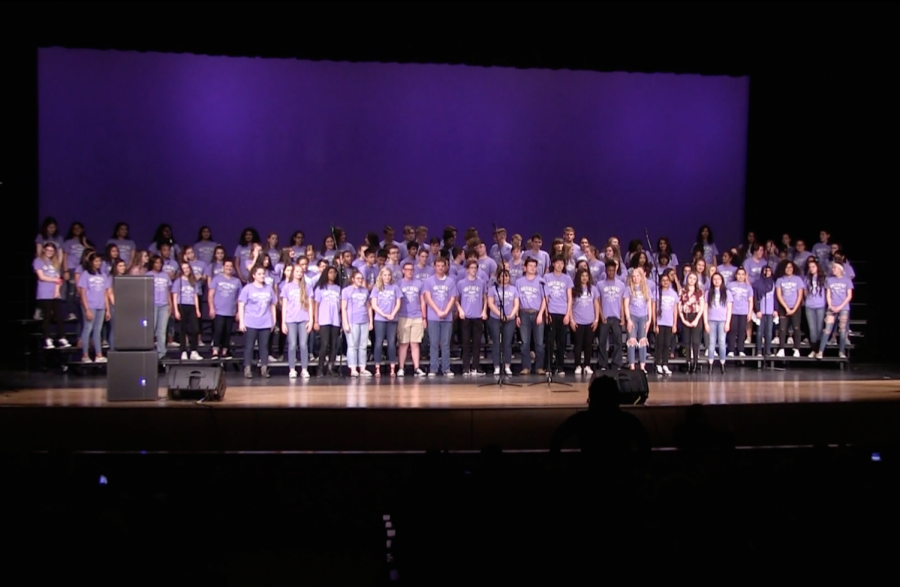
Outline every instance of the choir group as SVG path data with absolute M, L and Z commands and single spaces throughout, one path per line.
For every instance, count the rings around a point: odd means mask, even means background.
M 526 239 L 496 227 L 490 248 L 471 227 L 457 245 L 457 229 L 448 225 L 440 238 L 428 236 L 427 227 L 405 226 L 400 242 L 389 225 L 354 248 L 341 228 L 331 228 L 317 248 L 298 230 L 283 247 L 276 233 L 261 239 L 255 228 L 244 229 L 233 251 L 215 240 L 209 227 L 202 227 L 194 244 L 177 243 L 169 225 L 160 225 L 151 243 L 142 250 L 129 237 L 129 225 L 120 222 L 103 245 L 96 248 L 78 221 L 63 236 L 54 218 L 46 218 L 35 241 L 34 271 L 37 277 L 37 319 L 41 319 L 45 348 L 71 347 L 63 332 L 63 317 L 79 321 L 82 362 L 105 362 L 102 339 L 114 350 L 115 279 L 139 274 L 153 277 L 157 353 L 162 360 L 169 345 L 180 346 L 182 361 L 201 360 L 201 322 L 212 322 L 211 358 L 229 358 L 233 329 L 243 332 L 244 376 L 253 377 L 257 350 L 261 375 L 269 377 L 270 354 L 286 350 L 290 377 L 309 377 L 310 351 L 318 350 L 317 376 L 335 372 L 337 355 L 344 352 L 351 377 L 382 376 L 383 351 L 387 352 L 387 376 L 405 376 L 410 358 L 415 376 L 454 376 L 449 364 L 451 340 L 459 342 L 463 376 L 480 375 L 481 339 L 489 337 L 495 376 L 512 376 L 513 341 L 521 347 L 521 375 L 551 373 L 563 377 L 568 345 L 572 342 L 576 375 L 623 367 L 646 370 L 650 349 L 657 374 L 670 375 L 669 359 L 682 349 L 690 372 L 702 370 L 701 345 L 705 345 L 707 368 L 725 370 L 726 357 L 744 357 L 756 331 L 756 352 L 765 356 L 800 356 L 801 338 L 809 339 L 810 357 L 821 359 L 837 324 L 838 356 L 846 357 L 849 312 L 855 274 L 840 247 L 825 230 L 813 247 L 784 233 L 781 241 L 758 242 L 752 232 L 740 246 L 719 251 L 710 226 L 701 227 L 686 263 L 680 263 L 667 238 L 659 238 L 655 251 L 647 251 L 640 240 L 632 240 L 623 252 L 616 236 L 597 247 L 567 226 L 546 252 L 539 233 Z M 430 365 L 420 364 L 424 339 Z M 369 371 L 369 347 L 374 350 Z

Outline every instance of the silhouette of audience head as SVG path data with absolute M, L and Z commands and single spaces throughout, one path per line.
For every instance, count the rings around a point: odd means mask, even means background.
M 613 378 L 607 375 L 600 375 L 592 378 L 588 390 L 588 404 L 590 410 L 619 410 L 619 389 L 617 381 Z

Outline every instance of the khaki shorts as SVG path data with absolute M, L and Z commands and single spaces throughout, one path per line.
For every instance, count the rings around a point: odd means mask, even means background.
M 399 344 L 420 343 L 424 336 L 423 318 L 412 318 L 400 317 L 398 320 L 398 330 L 397 335 Z

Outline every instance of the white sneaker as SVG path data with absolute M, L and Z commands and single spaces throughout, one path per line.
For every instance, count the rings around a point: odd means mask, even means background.
M 824 352 L 820 351 L 818 353 L 817 351 L 816 358 L 819 359 L 823 359 L 823 353 Z
M 480 377 L 480 376 L 484 376 L 487 374 L 484 372 L 479 370 L 475 370 L 474 373 L 474 375 Z
M 775 336 L 772 340 L 772 345 L 776 345 L 776 346 L 780 344 L 780 338 L 777 336 Z
M 369 371 L 368 370 L 364 368 L 360 370 L 360 375 L 365 378 L 368 378 L 373 377 L 373 374 Z
M 94 362 L 97 363 L 101 364 L 108 363 L 108 359 L 101 355 L 96 358 Z
M 786 344 L 790 346 L 791 344 L 792 346 L 794 342 L 792 336 L 788 336 Z
M 510 376 L 512 376 L 512 371 L 510 366 L 505 366 L 504 371 L 505 375 Z
M 812 351 L 808 356 L 808 358 L 813 358 L 813 359 L 817 357 L 817 353 L 816 351 Z
M 464 377 L 468 377 L 473 376 L 473 374 L 472 370 L 468 370 L 470 371 L 463 371 L 462 376 Z
M 776 354 L 775 356 L 781 358 L 785 357 L 785 354 L 784 349 L 780 349 Z
M 190 354 L 190 359 L 195 361 L 199 361 L 204 359 L 203 358 L 197 351 L 192 351 Z
M 295 379 L 297 376 L 297 371 L 294 369 L 290 369 L 289 374 L 289 378 L 291 379 Z
M 574 374 L 577 375 L 581 375 L 582 373 L 582 367 L 578 366 L 575 369 Z
M 181 360 L 183 361 L 187 361 L 188 359 L 188 353 L 186 352 L 182 352 L 181 355 Z
M 399 377 L 403 377 L 405 376 L 405 372 L 403 369 L 399 369 L 396 373 L 396 376 Z
M 727 352 L 727 357 L 732 358 L 735 356 L 734 352 L 729 352 L 728 354 Z
M 453 378 L 455 375 L 456 374 L 452 371 L 448 370 L 445 374 L 444 372 L 444 376 L 448 378 Z
M 57 340 L 57 346 L 60 348 L 70 348 L 71 344 L 64 338 L 61 338 Z
M 501 373 L 501 371 L 500 367 L 495 367 L 493 372 L 494 376 L 499 376 Z
M 174 341 L 167 343 L 167 347 L 172 348 L 176 348 L 180 346 L 180 344 Z
M 202 341 L 204 340 L 200 339 L 197 344 L 198 347 L 203 347 L 208 346 Z
M 845 352 L 839 352 L 838 354 L 839 358 L 844 359 L 848 358 Z
M 747 356 L 745 352 L 739 352 L 738 355 L 740 357 L 745 357 Z
M 33 317 L 34 320 L 42 320 L 43 315 L 42 314 L 42 310 L 38 308 L 38 309 L 35 310 Z
M 351 369 L 350 372 L 350 377 L 354 377 L 355 378 L 360 376 L 359 372 L 354 369 Z
M 593 370 L 588 366 L 586 366 L 585 368 L 584 366 L 583 373 L 586 375 L 591 375 L 593 374 Z
M 793 353 L 793 357 L 796 358 L 800 358 L 801 356 L 799 349 L 794 349 Z
M 751 337 L 747 337 L 746 339 L 745 337 L 745 345 L 751 345 L 752 343 Z
M 51 349 L 55 348 L 54 341 L 50 338 L 46 338 L 44 348 L 47 349 Z
M 672 375 L 672 371 L 670 370 L 668 366 L 663 366 L 663 373 L 666 375 Z
M 438 375 L 437 374 L 433 372 L 429 372 L 427 375 L 428 378 L 434 378 Z
M 556 376 L 561 378 L 565 376 L 565 372 L 562 370 L 558 370 L 555 374 Z
M 272 355 L 269 355 L 268 358 L 268 362 L 270 363 L 274 363 L 279 361 L 280 360 L 276 357 Z
M 417 368 L 415 371 L 415 376 L 422 377 L 422 376 L 426 376 L 426 374 L 421 368 Z
M 658 365 L 656 367 L 656 373 L 659 374 L 663 374 L 664 372 L 662 366 Z
M 73 313 L 69 313 L 66 318 L 67 321 L 73 321 L 77 320 L 77 316 Z
M 89 356 L 83 356 L 81 360 L 81 362 L 86 364 L 91 363 L 93 362 Z

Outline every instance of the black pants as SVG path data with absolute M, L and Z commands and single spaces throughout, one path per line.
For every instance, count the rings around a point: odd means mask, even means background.
M 594 332 L 590 325 L 584 325 L 578 324 L 574 335 L 574 358 L 576 366 L 584 367 L 592 365 L 592 347 Z
M 608 356 L 608 349 L 610 345 L 610 336 L 612 339 L 613 352 L 611 365 L 620 368 L 623 360 L 622 335 L 622 330 L 620 318 L 608 318 L 605 323 L 601 323 L 600 327 L 599 342 L 599 364 L 600 368 L 606 368 L 610 367 L 610 362 Z
M 224 316 L 216 315 L 213 321 L 213 335 L 212 346 L 219 349 L 222 356 L 230 353 L 231 336 L 234 322 L 234 316 Z
M 480 364 L 480 354 L 482 340 L 484 332 L 484 323 L 480 318 L 468 319 L 460 320 L 462 372 L 465 374 L 472 369 L 472 360 L 474 355 L 476 365 Z
M 199 332 L 198 319 L 196 315 L 196 309 L 194 305 L 179 304 L 179 310 L 181 317 L 179 322 L 180 326 L 180 347 L 182 352 L 190 352 L 196 350 L 196 336 Z
M 551 347 L 547 349 L 548 357 L 555 357 L 555 371 L 563 371 L 564 365 L 566 350 L 567 333 L 566 331 L 568 327 L 564 325 L 563 321 L 565 316 L 560 314 L 550 314 L 552 332 L 548 332 L 548 346 Z
M 252 367 L 254 342 L 258 341 L 258 348 L 261 366 L 267 366 L 268 360 L 267 348 L 271 333 L 271 329 L 267 328 L 261 329 L 247 328 L 244 337 L 244 356 L 243 360 L 245 368 Z
M 340 327 L 329 325 L 321 325 L 319 331 L 320 337 L 319 360 L 319 369 L 321 373 L 326 373 L 326 366 L 334 367 L 337 349 L 340 342 Z M 326 355 L 329 359 L 326 365 Z
M 284 351 L 286 336 L 279 327 L 272 335 L 270 338 L 268 348 L 270 355 L 276 355 L 274 351 L 277 345 L 277 355 L 280 356 L 284 355 Z M 281 314 L 282 310 L 279 306 L 276 310 L 276 324 L 280 325 L 282 319 Z
M 684 342 L 687 353 L 687 357 L 688 361 L 696 361 L 700 360 L 700 348 L 701 332 L 704 328 L 701 320 L 696 327 L 690 327 L 685 325 L 683 328 L 684 336 Z M 686 321 L 694 321 L 697 317 L 697 313 L 685 314 Z
M 793 328 L 793 348 L 799 350 L 802 336 L 801 333 L 801 308 L 791 316 L 787 316 L 787 308 L 779 304 L 780 308 L 779 323 L 778 327 L 779 329 L 780 347 L 784 349 L 788 348 L 787 341 L 788 325 L 791 324 Z
M 727 346 L 728 352 L 738 354 L 745 351 L 745 343 L 746 329 L 748 316 L 732 314 L 730 330 L 727 334 Z
M 656 337 L 657 343 L 654 358 L 655 364 L 659 366 L 667 366 L 669 361 L 669 357 L 673 336 L 672 327 L 659 325 L 659 332 Z
M 50 325 L 51 319 L 55 324 L 57 332 L 57 338 L 61 340 L 64 336 L 62 318 L 60 311 L 60 299 L 49 299 L 47 300 L 38 300 L 38 305 L 42 312 L 42 328 L 44 339 L 50 338 Z

